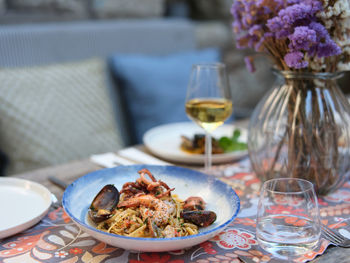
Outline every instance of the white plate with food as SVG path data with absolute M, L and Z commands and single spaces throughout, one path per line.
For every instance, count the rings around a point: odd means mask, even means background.
M 3 211 L 0 217 L 0 239 L 16 234 L 38 223 L 47 213 L 51 204 L 51 194 L 48 189 L 40 184 L 30 181 L 22 179 L 8 177 L 0 178 L 0 210 Z
M 68 186 L 63 195 L 63 207 L 70 218 L 86 232 L 95 238 L 110 245 L 129 250 L 149 252 L 171 251 L 191 247 L 212 238 L 230 224 L 236 218 L 240 205 L 239 198 L 230 186 L 215 178 L 194 170 L 173 166 L 135 165 L 131 165 L 99 170 L 88 174 L 78 179 Z M 148 170 L 153 176 L 148 175 Z M 198 204 L 204 206 L 199 208 Z
M 185 137 L 194 143 L 195 134 L 204 135 L 204 130 L 192 122 L 182 122 L 180 123 L 174 123 L 158 126 L 151 129 L 146 132 L 143 137 L 143 143 L 151 153 L 163 159 L 174 162 L 190 164 L 204 164 L 204 153 L 199 153 L 195 151 L 190 151 L 186 150 L 182 147 Z M 213 164 L 235 161 L 247 156 L 248 151 L 246 147 L 247 137 L 247 129 L 228 124 L 225 124 L 220 126 L 213 132 L 212 137 L 219 141 L 222 137 L 226 137 L 230 140 L 226 139 L 229 144 L 231 139 L 233 139 L 233 134 L 235 130 L 240 132 L 240 135 L 237 140 L 231 142 L 235 144 L 229 145 L 227 151 L 220 153 L 214 153 L 212 156 L 212 160 Z M 245 147 L 235 147 L 238 144 L 245 144 Z M 234 147 L 229 148 L 229 147 L 233 145 Z M 204 151 L 203 147 L 201 152 Z

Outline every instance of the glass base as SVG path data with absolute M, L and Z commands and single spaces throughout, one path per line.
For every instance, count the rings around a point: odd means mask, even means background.
M 318 246 L 319 242 L 318 240 L 317 240 L 313 242 L 303 244 L 299 243 L 290 244 L 282 243 L 277 243 L 260 239 L 261 238 L 257 238 L 258 244 L 259 242 L 260 247 L 272 254 L 275 257 L 281 260 L 291 261 L 294 259 L 311 251 Z

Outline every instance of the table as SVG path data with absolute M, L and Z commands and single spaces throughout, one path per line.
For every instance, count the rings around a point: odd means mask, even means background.
M 246 251 L 242 250 L 230 249 L 230 247 L 217 246 L 219 242 L 206 242 L 191 250 L 172 252 L 171 254 L 167 253 L 155 253 L 133 254 L 128 255 L 121 250 L 119 254 L 111 247 L 106 247 L 102 244 L 94 245 L 93 250 L 97 256 L 93 256 L 91 251 L 85 251 L 78 247 L 71 247 L 69 251 L 71 254 L 66 255 L 61 252 L 52 250 L 51 259 L 44 259 L 41 261 L 29 261 L 32 262 L 57 262 L 58 258 L 52 256 L 62 256 L 61 261 L 67 263 L 74 262 L 78 262 L 77 256 L 74 257 L 74 253 L 80 256 L 80 260 L 84 262 L 126 262 L 128 256 L 131 262 L 156 262 L 154 261 L 175 263 L 182 262 L 196 262 L 200 263 L 209 262 L 240 262 L 237 256 L 241 254 L 247 258 L 255 258 L 256 262 L 263 262 L 262 259 L 269 261 L 269 257 L 262 255 L 259 251 L 252 249 Z M 50 182 L 48 177 L 53 175 L 69 183 L 73 182 L 77 178 L 87 173 L 103 168 L 87 159 L 76 161 L 58 166 L 50 167 L 21 174 L 16 175 L 14 177 L 23 178 L 41 183 L 45 186 L 61 200 L 63 190 Z M 350 248 L 347 249 L 330 246 L 323 255 L 317 257 L 310 262 L 349 262 L 350 254 Z M 222 179 L 225 181 L 237 182 L 232 184 L 243 202 L 244 193 L 237 180 L 239 176 L 246 176 L 244 185 L 252 184 L 256 188 L 260 182 L 250 174 L 245 172 L 236 174 L 236 178 L 230 177 Z M 2 260 L 1 253 L 6 249 L 5 244 L 9 248 L 12 242 L 16 240 L 16 236 L 4 240 L 0 240 L 0 261 Z M 350 217 L 350 204 L 344 202 L 338 206 Z M 254 219 L 248 219 L 246 220 L 234 220 L 240 224 L 253 224 Z M 109 253 L 115 254 L 117 253 L 118 257 L 110 260 L 104 255 Z M 50 219 L 62 212 L 51 209 Z M 50 240 L 56 242 L 61 243 L 60 239 L 56 236 L 52 235 Z M 39 253 L 40 257 L 45 258 L 45 254 L 40 254 L 43 251 L 32 250 L 31 253 Z M 62 228 L 60 233 L 68 237 L 69 233 Z M 237 166 L 237 164 L 227 164 L 222 167 L 226 168 Z M 19 262 L 9 260 L 12 258 L 3 257 L 4 262 Z M 350 184 L 348 184 L 346 190 L 348 190 L 350 197 Z M 139 149 L 146 151 L 145 147 L 139 146 Z M 64 218 L 62 222 L 68 222 L 68 218 Z M 327 211 L 327 207 L 323 207 L 323 211 Z M 253 237 L 249 237 L 252 243 Z M 83 256 L 78 253 L 85 253 Z

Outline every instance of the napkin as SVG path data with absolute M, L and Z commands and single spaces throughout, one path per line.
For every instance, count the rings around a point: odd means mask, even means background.
M 108 153 L 93 155 L 90 158 L 91 161 L 95 163 L 104 167 L 111 168 L 120 165 L 128 165 L 135 164 L 135 162 L 128 160 L 115 154 L 115 153 L 110 152 Z
M 118 154 L 121 156 L 134 161 L 138 163 L 146 164 L 159 165 L 171 165 L 170 163 L 163 161 L 148 154 L 136 148 L 131 147 L 119 151 Z

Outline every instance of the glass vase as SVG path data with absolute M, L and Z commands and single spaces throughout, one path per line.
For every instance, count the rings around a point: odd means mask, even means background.
M 342 77 L 343 73 L 301 73 L 273 70 L 277 78 L 275 85 L 264 97 L 255 108 L 250 120 L 248 138 L 248 150 L 253 170 L 262 181 L 274 178 L 283 178 L 288 177 L 305 179 L 313 183 L 318 194 L 325 195 L 341 187 L 349 177 L 350 165 L 350 108 L 349 103 L 337 84 L 337 79 Z

